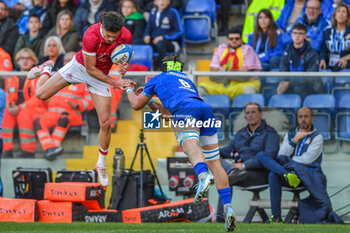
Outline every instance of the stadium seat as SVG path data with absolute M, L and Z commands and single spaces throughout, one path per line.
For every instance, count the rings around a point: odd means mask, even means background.
M 311 107 L 314 111 L 314 125 L 318 131 L 322 134 L 324 139 L 327 140 L 331 139 L 331 120 L 335 113 L 335 100 L 334 96 L 326 94 L 314 94 L 306 97 L 304 101 L 303 106 Z
M 337 141 L 337 146 L 340 151 L 348 153 L 349 151 L 350 153 L 349 149 L 344 149 L 342 146 L 342 141 L 350 142 L 350 113 L 346 112 L 339 112 L 341 113 L 337 113 L 336 120 L 336 134 L 335 134 Z
M 347 86 L 347 88 L 350 84 L 350 77 L 335 77 L 334 80 L 334 86 L 339 87 L 343 87 Z M 341 72 L 350 72 L 350 69 L 343 69 L 341 70 L 339 71 Z
M 212 40 L 212 35 L 216 40 L 217 38 L 216 10 L 216 5 L 214 0 L 204 0 L 200 1 L 196 0 L 189 0 L 186 5 L 184 10 L 184 14 L 182 18 L 182 22 L 184 26 L 184 42 L 196 44 L 201 43 L 206 43 Z M 196 51 L 196 53 L 202 54 L 211 53 L 211 51 Z
M 226 118 L 228 114 L 230 109 L 230 99 L 228 96 L 224 95 L 207 95 L 203 97 L 203 100 L 208 103 L 214 108 L 214 112 L 217 113 L 222 113 Z
M 334 77 L 328 76 L 330 77 L 323 76 L 321 77 L 327 94 L 331 94 L 331 91 L 334 85 Z M 328 69 L 323 69 L 325 70 L 321 70 L 318 72 L 332 72 L 332 70 Z
M 215 119 L 216 120 L 218 120 L 222 122 L 221 127 L 222 128 L 217 129 L 217 133 L 218 139 L 219 141 L 223 141 L 225 140 L 225 136 L 226 132 L 225 132 L 227 127 L 226 126 L 226 117 L 221 113 L 214 113 Z
M 313 94 L 306 97 L 303 103 L 303 106 L 306 106 L 312 108 L 321 109 L 325 109 L 334 108 L 335 106 L 335 99 L 333 95 L 323 94 Z
M 289 119 L 292 126 L 293 127 L 297 126 L 296 125 L 296 117 L 297 109 L 301 107 L 301 99 L 299 95 L 295 94 L 274 94 L 270 99 L 268 105 L 268 107 L 278 108 L 283 110 L 287 115 Z
M 232 106 L 230 107 L 236 108 L 240 108 L 240 109 L 244 108 L 245 105 L 250 102 L 254 102 L 258 103 L 261 107 L 265 106 L 265 102 L 264 97 L 262 94 L 243 94 L 236 96 L 232 103 Z
M 347 153 L 350 152 L 350 150 L 348 149 L 343 149 L 341 145 L 342 143 L 340 142 L 345 141 L 350 141 L 350 113 L 349 111 L 350 107 L 350 103 L 349 99 L 350 97 L 350 93 L 347 93 L 342 96 L 339 102 L 339 106 L 338 110 L 339 110 L 336 116 L 336 120 L 335 127 L 336 132 L 335 134 L 337 141 L 337 146 L 339 150 Z
M 131 61 L 130 60 L 130 64 L 139 64 L 147 66 L 149 70 L 152 70 L 153 64 L 153 51 L 152 46 L 148 45 L 133 45 L 134 51 L 134 55 Z
M 299 95 L 295 94 L 275 94 L 270 98 L 268 106 L 270 107 L 281 108 L 299 108 L 301 105 L 301 99 Z
M 332 94 L 335 98 L 335 107 L 338 108 L 339 108 L 340 99 L 345 95 L 350 93 L 350 87 L 335 87 L 334 89 L 333 87 Z

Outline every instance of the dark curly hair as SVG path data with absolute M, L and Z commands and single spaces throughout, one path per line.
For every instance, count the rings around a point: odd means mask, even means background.
M 122 18 L 121 14 L 113 11 L 109 11 L 111 12 L 102 12 L 100 18 L 100 19 L 105 30 L 111 32 L 116 33 L 114 32 L 119 32 L 122 28 L 124 24 L 123 18 Z

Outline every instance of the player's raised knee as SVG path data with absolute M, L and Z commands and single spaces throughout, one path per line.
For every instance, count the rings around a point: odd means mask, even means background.
M 110 118 L 108 118 L 100 120 L 100 128 L 103 130 L 109 130 L 111 126 L 111 122 Z

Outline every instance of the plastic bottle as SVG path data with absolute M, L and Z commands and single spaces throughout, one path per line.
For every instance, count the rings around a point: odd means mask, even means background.
M 116 148 L 115 153 L 113 159 L 114 159 L 113 166 L 113 173 L 114 175 L 118 175 L 120 176 L 125 168 L 125 157 L 123 152 L 121 148 Z

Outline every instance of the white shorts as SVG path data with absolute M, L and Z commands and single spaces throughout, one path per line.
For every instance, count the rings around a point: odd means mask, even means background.
M 58 71 L 63 78 L 68 82 L 72 84 L 85 83 L 89 92 L 92 93 L 102 96 L 109 97 L 111 97 L 111 94 L 110 85 L 99 80 L 95 78 L 88 74 L 85 67 L 81 64 L 73 57 L 73 59 Z

